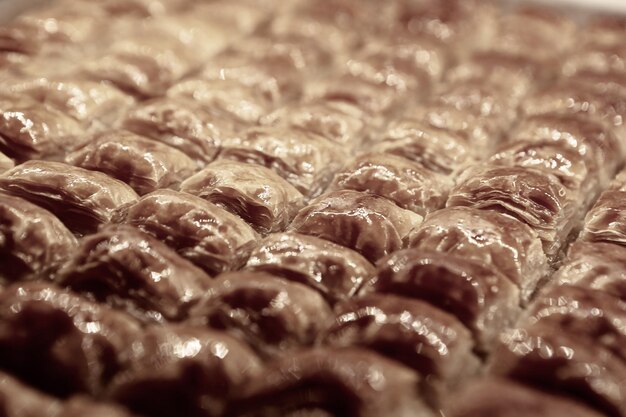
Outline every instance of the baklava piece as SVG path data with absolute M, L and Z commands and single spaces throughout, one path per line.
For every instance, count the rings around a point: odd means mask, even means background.
M 0 189 L 13 195 L 23 198 L 48 210 L 58 217 L 71 231 L 79 234 L 93 232 L 101 225 L 110 221 L 116 208 L 137 200 L 138 196 L 129 186 L 102 173 L 88 170 L 57 162 L 35 161 L 28 161 L 0 175 Z
M 212 85 L 214 89 L 230 90 L 248 99 L 261 109 L 265 110 L 296 101 L 301 98 L 304 80 L 302 75 L 296 66 L 282 63 L 279 55 L 273 59 L 260 56 L 256 59 L 233 50 L 226 50 L 209 61 L 198 74 L 195 82 L 185 83 L 180 88 L 172 89 L 172 94 L 178 93 L 191 97 L 194 93 L 192 88 L 194 84 L 206 90 L 205 92 L 196 92 L 194 97 L 204 98 L 204 102 L 207 106 L 212 105 L 210 91 Z M 226 100 L 218 101 L 219 96 L 215 96 L 213 105 L 219 105 Z
M 42 8 L 33 12 L 22 15 L 0 28 L 0 51 L 11 51 L 31 55 L 42 54 L 47 52 L 60 53 L 65 49 L 73 46 L 88 43 L 93 43 L 103 28 L 99 21 L 98 14 L 84 7 L 76 7 L 68 8 L 61 5 L 53 5 L 52 7 Z
M 419 164 L 402 157 L 390 154 L 376 153 L 368 153 L 355 158 L 348 162 L 346 166 L 337 173 L 327 191 L 340 190 L 352 190 L 372 193 L 386 198 L 395 203 L 400 207 L 414 212 L 422 216 L 445 206 L 448 191 L 452 186 L 452 181 L 445 177 L 424 168 Z
M 369 260 L 373 262 L 403 247 L 404 241 L 408 234 L 422 222 L 422 216 L 410 211 L 402 209 L 383 197 L 367 193 L 348 190 L 330 192 L 317 198 L 300 211 L 290 226 L 290 230 L 304 234 L 322 238 L 357 251 Z
M 459 142 L 461 147 L 464 142 L 466 148 L 484 150 L 488 154 L 504 134 L 497 121 L 473 114 L 468 109 L 462 109 L 442 103 L 428 102 L 420 105 L 407 106 L 404 112 L 409 123 L 408 127 L 414 125 L 418 131 L 423 129 L 424 125 L 439 133 L 438 135 L 451 137 L 455 142 Z M 400 133 L 404 129 L 400 124 Z M 460 151 L 454 151 L 455 155 Z
M 307 37 L 285 36 L 276 35 L 271 37 L 257 36 L 247 37 L 236 43 L 230 45 L 221 55 L 230 56 L 241 56 L 256 64 L 282 70 L 288 75 L 291 70 L 303 74 L 312 73 L 330 65 L 333 57 L 316 41 Z
M 358 346 L 373 350 L 416 370 L 422 378 L 423 389 L 435 407 L 448 389 L 456 388 L 477 370 L 479 361 L 472 353 L 473 343 L 470 332 L 452 316 L 425 302 L 392 295 L 373 294 L 340 303 L 336 307 L 336 323 L 329 331 L 323 343 L 337 347 Z
M 582 119 L 573 115 L 563 115 L 546 113 L 524 118 L 524 122 L 519 124 L 510 134 L 511 145 L 522 140 L 537 144 L 551 142 L 562 148 L 565 153 L 567 148 L 576 151 L 587 165 L 587 169 L 599 180 L 599 188 L 606 188 L 610 179 L 614 178 L 616 173 L 623 163 L 625 147 L 620 139 L 615 135 L 611 129 L 596 121 Z M 598 189 L 593 190 L 593 195 L 597 195 Z
M 308 83 L 305 92 L 305 101 L 335 102 L 351 104 L 367 114 L 369 123 L 376 127 L 383 124 L 385 119 L 399 109 L 407 97 L 406 92 L 400 93 L 392 87 L 348 73 L 348 69 L 344 69 L 343 73 L 321 80 Z
M 133 98 L 110 85 L 86 80 L 70 80 L 63 78 L 32 78 L 22 77 L 8 82 L 2 94 L 6 94 L 13 97 L 28 97 L 73 118 L 90 130 L 102 130 L 107 126 L 115 123 L 125 111 L 129 109 L 134 102 Z
M 626 75 L 626 49 L 623 44 L 613 46 L 585 48 L 569 55 L 564 61 L 561 68 L 562 75 L 569 77 L 579 74 L 583 76 L 591 74 L 603 74 Z
M 129 111 L 122 122 L 122 127 L 137 134 L 160 142 L 177 149 L 196 161 L 198 166 L 202 166 L 214 160 L 220 149 L 222 141 L 227 137 L 231 136 L 236 126 L 235 122 L 218 114 L 213 114 L 205 110 L 198 104 L 188 100 L 165 99 L 161 98 L 141 103 Z
M 501 336 L 502 346 L 496 350 L 491 359 L 490 373 L 497 375 L 506 376 L 544 390 L 555 392 L 586 403 L 604 413 L 614 416 L 626 416 L 626 403 L 623 382 L 626 377 L 626 365 L 622 359 L 613 352 L 597 345 L 597 341 L 581 337 L 576 333 L 567 333 L 553 327 L 539 323 L 507 332 Z
M 75 3 L 83 3 L 87 6 L 101 11 L 109 15 L 113 18 L 124 18 L 128 17 L 137 18 L 146 18 L 162 16 L 168 13 L 179 12 L 188 0 L 94 0 L 61 0 L 61 4 L 65 3 L 65 7 L 69 7 Z
M 292 13 L 283 13 L 275 16 L 261 28 L 260 33 L 270 36 L 278 36 L 282 37 L 286 36 L 305 37 L 314 39 L 327 50 L 332 52 L 336 56 L 340 56 L 356 50 L 364 44 L 364 36 L 358 32 L 347 31 L 336 25 L 330 22 L 317 19 L 311 15 Z
M 179 320 L 185 317 L 188 309 L 209 288 L 211 279 L 208 275 L 161 242 L 133 227 L 125 225 L 110 225 L 98 232 L 82 239 L 78 249 L 60 269 L 56 280 L 59 284 L 86 295 L 96 300 L 126 311 L 142 320 L 148 321 Z
M 181 1 L 189 7 L 188 12 L 198 16 L 213 25 L 223 27 L 233 35 L 238 36 L 244 36 L 254 32 L 261 24 L 266 23 L 269 13 L 273 12 L 275 7 L 280 4 L 272 1 L 224 0 L 205 2 L 190 2 L 186 0 Z
M 547 8 L 531 7 L 525 7 L 503 16 L 499 19 L 498 28 L 492 42 L 491 49 L 497 52 L 522 58 L 529 61 L 541 64 L 544 68 L 556 70 L 557 60 L 567 52 L 574 47 L 574 41 L 576 33 L 576 25 L 569 17 Z
M 259 165 L 227 160 L 219 160 L 209 164 L 206 168 L 184 181 L 181 186 L 182 191 L 195 195 L 220 206 L 239 216 L 251 225 L 256 231 L 265 234 L 284 230 L 304 204 L 304 197 L 296 188 L 272 170 Z
M 626 342 L 626 328 L 622 325 L 626 312 L 626 304 L 619 298 L 598 289 L 587 288 L 577 285 L 564 284 L 560 286 L 553 286 L 540 293 L 529 307 L 521 321 L 522 326 L 537 327 L 548 333 L 561 332 L 575 336 L 579 341 L 588 343 L 598 349 L 604 349 L 626 361 L 626 352 L 623 347 Z
M 626 34 L 626 20 L 623 16 L 609 15 L 600 16 L 592 18 L 585 27 L 585 30 L 580 34 L 584 45 L 589 46 L 607 46 L 622 45 L 624 37 Z
M 0 293 L 0 366 L 36 387 L 58 396 L 64 397 L 77 393 L 100 395 L 111 379 L 128 362 L 127 350 L 136 340 L 141 331 L 139 324 L 126 315 L 99 304 L 93 303 L 69 291 L 55 287 L 49 283 L 31 283 L 10 286 Z
M 496 32 L 496 11 L 493 2 L 476 0 L 465 1 L 461 0 L 424 0 L 419 2 L 405 1 L 400 2 L 396 16 L 397 24 L 410 35 L 420 35 L 433 38 L 442 43 L 460 57 L 466 56 L 473 51 L 487 46 L 491 36 Z
M 319 335 L 332 323 L 333 317 L 331 310 L 321 295 L 307 286 L 262 272 L 252 272 L 244 271 L 223 274 L 216 278 L 207 292 L 190 311 L 190 322 L 196 325 L 202 325 L 217 329 L 228 331 L 245 340 L 265 355 L 283 355 L 285 351 L 310 347 Z
M 513 381 L 501 378 L 491 377 L 468 384 L 465 389 L 451 400 L 451 405 L 447 407 L 446 414 L 452 417 L 482 417 L 487 416 L 510 417 L 527 417 L 531 415 L 537 417 L 600 417 L 601 414 L 585 406 L 577 401 L 526 386 Z
M 491 51 L 483 51 L 472 55 L 470 59 L 457 65 L 447 72 L 445 79 L 450 83 L 485 83 L 489 85 L 493 85 L 508 92 L 516 99 L 520 99 L 529 93 L 533 88 L 539 76 L 539 67 L 521 58 Z
M 434 251 L 480 262 L 491 266 L 510 280 L 519 288 L 523 301 L 528 300 L 540 282 L 548 273 L 547 259 L 543 251 L 541 242 L 536 232 L 524 223 L 503 213 L 466 207 L 456 207 L 440 210 L 430 215 L 422 225 L 409 236 L 409 246 L 426 251 Z
M 318 348 L 304 351 L 277 360 L 268 364 L 262 373 L 253 378 L 242 389 L 239 396 L 234 400 L 225 415 L 229 417 L 260 417 L 308 415 L 334 417 L 347 416 L 370 417 L 378 416 L 399 417 L 408 414 L 419 417 L 423 417 L 429 415 L 417 393 L 420 378 L 415 372 L 393 361 L 366 350 L 357 348 Z
M 501 331 L 510 327 L 516 320 L 520 312 L 520 291 L 511 280 L 485 263 L 450 253 L 444 253 L 417 248 L 398 251 L 378 262 L 376 276 L 364 289 L 366 293 L 373 292 L 408 297 L 425 301 L 453 315 L 472 332 L 476 341 L 476 348 L 482 352 L 489 351 L 495 343 Z
M 373 84 L 379 84 L 393 89 L 400 93 L 410 92 L 419 97 L 427 96 L 431 88 L 440 78 L 446 65 L 444 51 L 438 43 L 430 42 L 426 39 L 397 37 L 388 41 L 370 41 L 346 63 L 347 73 L 354 77 L 362 79 Z
M 178 150 L 153 140 L 122 130 L 115 130 L 96 135 L 89 143 L 75 150 L 66 157 L 66 163 L 79 167 L 101 172 L 126 183 L 136 191 L 140 196 L 161 188 L 176 187 L 186 178 L 194 173 L 195 167 L 193 160 Z
M 19 162 L 31 159 L 61 159 L 72 147 L 85 142 L 85 133 L 77 121 L 62 113 L 48 106 L 34 100 L 26 98 L 21 98 L 13 100 L 8 97 L 1 97 L 0 102 L 0 151 Z
M 85 396 L 78 396 L 69 399 L 63 403 L 61 415 L 63 417 L 81 417 L 87 415 L 91 417 L 132 417 L 127 409 L 117 405 L 99 402 L 93 400 Z M 48 417 L 52 416 L 46 415 Z
M 63 401 L 38 391 L 7 374 L 0 372 L 0 414 L 6 417 L 37 417 L 41 416 L 52 417 L 81 417 L 87 415 L 94 417 L 132 417 L 125 409 L 115 405 L 97 402 L 82 395 Z
M 581 237 L 582 240 L 598 242 L 606 242 L 621 245 L 626 245 L 626 203 L 625 199 L 626 193 L 626 173 L 620 173 L 612 183 L 609 189 L 602 193 L 590 211 L 586 214 L 584 228 Z
M 47 278 L 59 265 L 68 256 L 77 248 L 77 241 L 73 234 L 50 212 L 18 197 L 0 193 L 0 262 L 3 266 L 0 272 L 0 282 L 8 283 L 17 281 L 43 278 Z
M 331 180 L 335 172 L 346 158 L 345 150 L 340 146 L 322 137 L 306 132 L 278 127 L 260 127 L 247 130 L 240 136 L 225 143 L 218 158 L 237 161 L 264 166 L 272 170 L 285 179 L 307 197 L 315 197 L 321 194 Z
M 279 109 L 260 119 L 260 123 L 264 125 L 281 126 L 298 129 L 321 136 L 341 145 L 345 145 L 351 148 L 355 148 L 362 144 L 364 136 L 368 135 L 364 112 L 357 107 L 348 103 L 337 101 L 314 101 L 314 102 L 290 105 Z
M 142 98 L 161 96 L 175 83 L 188 73 L 200 66 L 202 61 L 222 49 L 225 43 L 225 36 L 221 28 L 208 25 L 197 17 L 181 16 L 155 18 L 150 24 L 135 24 L 126 29 L 123 37 L 117 38 L 100 54 L 85 63 L 83 71 L 87 76 L 98 81 L 109 81 L 118 87 Z
M 261 362 L 248 346 L 236 339 L 218 331 L 182 325 L 149 326 L 142 334 L 133 347 L 129 346 L 130 365 L 111 382 L 105 398 L 121 404 L 138 414 L 151 417 L 163 417 L 175 415 L 206 417 L 220 416 L 226 404 L 249 378 L 261 371 Z
M 558 286 L 569 284 L 588 289 L 599 290 L 605 293 L 626 301 L 626 248 L 608 243 L 579 242 L 573 244 L 570 248 L 562 266 L 553 277 L 550 285 Z
M 293 233 L 270 234 L 252 253 L 244 269 L 255 271 L 266 272 L 293 281 L 305 284 L 317 290 L 328 300 L 332 303 L 351 298 L 358 292 L 362 285 L 374 275 L 375 271 L 373 265 L 355 251 L 320 238 Z
M 14 167 L 15 165 L 12 159 L 11 159 L 7 156 L 1 152 L 0 153 L 0 174 Z
M 555 256 L 566 243 L 571 233 L 581 219 L 578 189 L 574 192 L 568 192 L 555 176 L 532 168 L 514 167 L 482 166 L 464 172 L 451 192 L 447 203 L 447 207 L 463 206 L 506 213 L 526 223 L 536 231 L 544 243 L 544 249 L 549 256 Z
M 273 110 L 276 105 L 271 98 L 260 89 L 249 87 L 235 79 L 217 79 L 189 78 L 174 85 L 167 91 L 167 97 L 179 100 L 189 100 L 195 102 L 203 110 L 224 118 L 229 118 L 243 125 L 255 125 L 261 117 Z
M 521 104 L 520 111 L 524 116 L 532 116 L 552 114 L 574 116 L 579 120 L 589 120 L 602 123 L 607 127 L 613 129 L 620 138 L 626 137 L 626 126 L 624 122 L 626 115 L 626 102 L 623 97 L 613 91 L 599 92 L 588 85 L 578 82 L 562 82 L 545 88 L 526 97 Z
M 6 417 L 34 417 L 38 416 L 55 417 L 59 416 L 62 408 L 60 401 L 48 395 L 39 392 L 15 378 L 3 372 L 0 372 L 0 414 Z
M 226 271 L 239 269 L 246 261 L 250 253 L 257 243 L 258 236 L 245 222 L 228 212 L 207 201 L 189 194 L 170 190 L 159 190 L 142 197 L 139 201 L 120 208 L 114 219 L 115 221 L 131 225 L 153 236 L 173 249 L 180 255 L 212 275 Z
M 345 32 L 362 33 L 366 32 L 378 34 L 385 29 L 388 25 L 392 24 L 393 13 L 396 8 L 394 3 L 389 4 L 385 3 L 384 4 L 368 1 L 340 0 L 330 0 L 324 4 L 312 3 L 300 1 L 295 3 L 294 11 L 297 16 L 304 16 L 312 19 L 317 22 L 328 24 L 341 29 Z
M 554 175 L 569 193 L 579 193 L 583 198 L 584 202 L 583 206 L 587 207 L 595 198 L 600 187 L 600 180 L 597 174 L 592 169 L 592 163 L 590 163 L 590 155 L 582 155 L 575 149 L 567 147 L 562 144 L 549 139 L 542 140 L 538 138 L 533 140 L 520 139 L 508 142 L 498 149 L 496 153 L 489 158 L 487 163 L 495 166 L 528 168 L 543 172 L 547 175 Z
M 373 149 L 376 152 L 382 152 L 397 155 L 413 161 L 428 170 L 445 175 L 449 175 L 469 163 L 473 162 L 473 153 L 469 144 L 464 137 L 451 130 L 431 126 L 419 119 L 406 117 L 391 122 L 386 128 L 379 141 L 375 142 Z
M 583 240 L 598 242 L 606 242 L 621 245 L 626 245 L 626 192 L 618 190 L 610 190 L 603 193 L 592 208 L 587 214 L 585 221 L 585 225 L 581 236 Z
M 482 80 L 480 81 L 473 81 L 452 83 L 444 84 L 444 87 L 436 94 L 432 104 L 452 108 L 466 112 L 475 117 L 480 119 L 484 119 L 483 123 L 487 123 L 491 124 L 494 131 L 504 131 L 517 119 L 518 115 L 517 106 L 518 108 L 519 98 L 509 92 L 509 87 L 504 87 L 500 85 L 487 83 L 489 82 Z

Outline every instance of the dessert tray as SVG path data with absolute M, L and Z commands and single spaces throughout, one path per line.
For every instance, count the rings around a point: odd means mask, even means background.
M 57 0 L 24 10 L 28 2 L 0 1 L 0 129 L 0 416 L 290 417 L 626 417 L 626 51 L 624 2 L 593 2 L 593 17 L 576 0 L 551 2 L 567 8 L 478 0 Z

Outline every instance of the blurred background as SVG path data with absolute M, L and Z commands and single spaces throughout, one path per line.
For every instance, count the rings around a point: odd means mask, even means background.
M 605 13 L 615 13 L 626 14 L 626 0 L 503 0 L 504 2 L 513 3 L 525 3 L 532 2 L 570 8 L 574 10 L 593 10 Z M 43 4 L 53 0 L 0 0 L 0 21 L 6 21 L 28 8 L 38 4 Z

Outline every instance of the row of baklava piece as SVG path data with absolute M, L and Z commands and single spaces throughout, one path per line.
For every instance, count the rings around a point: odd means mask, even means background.
M 82 240 L 79 252 L 59 239 L 63 226 L 48 212 L 16 197 L 4 196 L 5 217 L 15 223 L 8 225 L 5 242 L 21 243 L 23 253 L 14 253 L 32 265 L 37 265 L 22 255 L 26 252 L 57 254 L 72 251 L 71 260 L 60 270 L 58 282 L 129 312 L 145 321 L 163 318 L 176 320 L 188 315 L 214 327 L 228 329 L 243 337 L 264 356 L 310 344 L 324 334 L 324 343 L 365 346 L 397 359 L 430 377 L 426 389 L 437 391 L 437 383 L 457 380 L 471 371 L 469 364 L 477 362 L 472 353 L 474 342 L 464 323 L 487 347 L 516 315 L 520 298 L 510 276 L 522 282 L 528 277 L 536 277 L 543 256 L 537 234 L 513 218 L 495 212 L 464 208 L 444 209 L 430 217 L 417 233 L 418 248 L 397 252 L 379 262 L 375 276 L 369 263 L 354 252 L 322 240 L 291 233 L 270 235 L 253 253 L 245 269 L 272 274 L 235 273 L 223 275 L 212 281 L 162 244 L 133 228 L 112 226 Z M 164 190 L 145 197 L 128 211 L 132 224 L 159 237 L 193 261 L 216 232 L 211 233 L 209 225 L 227 234 L 224 213 L 207 219 L 207 208 L 216 208 L 193 196 Z M 553 316 L 543 321 L 548 329 L 554 329 L 554 316 L 562 315 L 571 322 L 587 310 L 557 308 Z M 38 251 L 36 235 L 49 222 L 46 246 L 55 241 L 57 251 Z M 596 220 L 609 202 L 612 189 L 604 195 L 589 216 Z M 348 300 L 367 281 L 364 291 L 387 294 L 383 296 L 372 294 Z M 323 299 L 331 303 L 342 300 L 335 308 L 335 319 Z M 203 225 L 206 241 L 200 243 L 199 225 Z M 614 214 L 609 213 L 608 227 L 615 227 Z M 64 232 L 67 242 L 75 242 L 70 232 Z M 590 230 L 599 229 L 596 221 L 589 221 Z M 612 381 L 602 374 L 601 379 L 606 385 Z M 186 309 L 202 298 L 187 315 Z M 620 404 L 619 392 L 613 404 Z M 522 370 L 530 367 L 522 360 Z M 560 373 L 549 374 L 558 380 Z
M 5 287 L 0 294 L 0 367 L 38 388 L 61 397 L 81 393 L 121 403 L 144 415 L 172 415 L 172 410 L 189 410 L 189 415 L 220 415 L 227 406 L 233 415 L 263 415 L 312 408 L 326 409 L 330 415 L 375 415 L 383 409 L 390 415 L 402 415 L 403 407 L 416 407 L 424 397 L 440 408 L 439 395 L 475 372 L 480 363 L 473 352 L 476 338 L 496 337 L 495 329 L 518 314 L 518 289 L 507 277 L 475 259 L 482 253 L 502 262 L 517 260 L 524 269 L 542 248 L 535 234 L 514 219 L 492 212 L 460 207 L 449 212 L 444 221 L 432 219 L 430 243 L 446 243 L 434 229 L 446 229 L 445 240 L 455 236 L 457 247 L 466 247 L 468 257 L 420 247 L 399 251 L 379 262 L 376 269 L 352 250 L 313 237 L 292 233 L 271 235 L 256 248 L 243 271 L 226 273 L 212 280 L 155 239 L 130 226 L 111 226 L 85 239 L 53 282 L 18 283 Z M 515 330 L 508 331 L 489 360 L 488 371 L 585 401 L 610 415 L 624 416 L 621 382 L 623 378 L 624 260 L 625 248 L 613 243 L 584 243 L 575 244 L 564 266 L 531 305 Z M 471 393 L 457 406 L 460 414 L 480 407 L 503 407 L 499 412 L 506 416 L 506 398 L 538 402 L 542 416 L 557 412 L 545 404 L 576 408 L 573 403 L 509 383 L 498 383 L 502 402 L 476 394 L 477 387 L 494 390 L 490 382 L 471 381 Z M 15 197 L 2 197 L 16 207 L 39 211 L 38 230 L 52 215 Z M 175 325 L 177 311 L 185 311 L 183 323 Z M 592 220 L 605 205 L 599 204 L 588 216 Z M 57 287 L 64 284 L 85 296 Z M 22 237 L 35 234 L 24 227 Z M 589 225 L 582 240 L 589 239 Z M 108 306 L 88 300 L 105 301 Z
M 135 105 L 121 123 L 121 128 L 134 131 L 142 136 L 118 130 L 93 135 L 88 132 L 108 130 L 120 113 L 130 109 L 132 98 L 111 86 L 86 80 L 79 81 L 53 80 L 42 78 L 28 81 L 7 77 L 2 106 L 1 149 L 19 162 L 31 159 L 65 159 L 71 164 L 102 171 L 127 182 L 140 194 L 179 183 L 197 169 L 194 161 L 201 167 L 217 156 L 268 165 L 307 195 L 317 195 L 345 155 L 342 145 L 356 146 L 363 135 L 365 114 L 362 108 L 369 109 L 368 103 L 380 103 L 384 107 L 390 100 L 391 91 L 368 91 L 377 87 L 372 79 L 380 75 L 380 68 L 395 62 L 393 74 L 402 74 L 406 83 L 424 78 L 430 83 L 441 75 L 443 51 L 426 41 L 424 45 L 409 45 L 406 40 L 396 44 L 383 43 L 361 52 L 358 59 L 349 61 L 366 73 L 354 77 L 354 83 L 361 84 L 362 93 L 343 97 L 343 76 L 352 77 L 347 73 L 334 79 L 318 100 L 307 100 L 298 107 L 266 115 L 272 107 L 298 96 L 302 76 L 312 67 L 319 68 L 328 57 L 321 49 L 305 39 L 293 40 L 279 39 L 274 37 L 252 37 L 221 54 L 207 65 L 201 76 L 186 80 L 171 87 L 167 97 Z M 264 127 L 249 127 L 265 115 Z M 349 104 L 349 100 L 358 100 L 359 107 Z M 134 75 L 132 79 L 146 79 Z
M 123 132 L 110 132 L 99 136 L 68 156 L 68 162 L 87 168 L 103 171 L 127 182 L 141 194 L 177 183 L 193 172 L 189 158 L 155 142 L 174 146 L 201 164 L 214 159 L 218 151 L 223 158 L 257 163 L 271 167 L 307 195 L 319 194 L 344 156 L 340 148 L 313 134 L 358 147 L 359 140 L 373 129 L 363 128 L 364 113 L 358 107 L 328 96 L 326 100 L 304 104 L 269 115 L 263 123 L 277 126 L 250 129 L 238 138 L 232 139 L 219 151 L 219 137 L 230 135 L 215 132 L 215 124 L 225 119 L 214 115 L 226 107 L 207 102 L 206 108 L 214 114 L 203 118 L 199 107 L 189 101 L 165 100 L 141 106 L 122 123 L 124 127 L 145 134 L 143 138 Z M 497 80 L 498 88 L 493 85 L 483 86 L 476 79 L 485 74 L 489 65 L 502 63 L 499 55 L 487 55 L 475 59 L 474 65 L 460 66 L 458 72 L 464 79 L 445 91 L 439 99 L 425 108 L 411 109 L 409 117 L 392 123 L 377 141 L 377 150 L 386 153 L 395 153 L 413 160 L 422 167 L 394 158 L 379 163 L 387 166 L 397 164 L 396 173 L 404 177 L 406 191 L 390 197 L 395 202 L 422 215 L 441 206 L 451 182 L 436 174 L 449 174 L 471 160 L 470 149 L 487 145 L 486 137 L 496 137 L 514 116 L 504 98 L 513 91 L 500 87 L 511 80 L 510 76 Z M 36 158 L 53 158 L 64 150 L 63 142 L 71 142 L 75 147 L 76 137 L 85 137 L 74 128 L 50 132 L 50 127 L 72 125 L 63 121 L 58 114 L 46 114 L 45 107 L 34 105 L 22 108 L 8 100 L 3 135 L 5 146 L 17 160 Z M 15 93 L 47 98 L 67 109 L 71 102 L 75 109 L 87 107 L 95 103 L 77 99 L 71 92 L 83 97 L 91 95 L 101 96 L 98 104 L 108 103 L 105 108 L 119 106 L 119 99 L 106 100 L 92 88 L 64 83 L 43 82 L 14 86 Z M 373 162 L 365 158 L 355 160 L 338 180 L 338 187 L 363 187 L 351 174 L 365 165 L 376 165 L 376 154 Z M 519 93 L 528 83 L 529 74 L 513 74 L 514 90 Z M 488 115 L 481 114 L 481 103 L 495 101 L 496 110 L 491 110 Z M 440 64 L 434 73 L 432 81 L 440 74 Z M 418 195 L 434 189 L 434 195 Z M 471 131 L 468 145 L 464 132 Z M 359 102 L 358 93 L 353 93 L 351 97 Z M 409 56 L 420 55 L 414 49 Z M 386 101 L 374 95 L 375 101 Z
M 239 123 L 255 122 L 273 106 L 297 96 L 302 79 L 298 74 L 329 65 L 329 52 L 357 47 L 346 39 L 340 49 L 327 41 L 323 43 L 328 50 L 315 45 L 305 36 L 293 37 L 295 30 L 278 17 L 263 36 L 253 36 L 226 51 L 206 65 L 200 75 L 169 88 L 168 100 L 158 100 L 140 106 L 122 123 L 122 127 L 130 129 L 178 148 L 201 164 L 213 159 L 222 139 L 244 129 Z M 440 77 L 446 58 L 441 48 L 426 39 L 419 41 L 400 37 L 389 42 L 385 41 L 367 45 L 335 76 L 324 82 L 314 82 L 310 96 L 324 98 L 319 102 L 309 99 L 295 111 L 278 112 L 267 117 L 263 124 L 293 125 L 341 142 L 364 135 L 360 128 L 364 118 L 376 119 L 398 104 L 400 93 L 408 88 L 413 94 L 424 89 Z M 110 125 L 119 113 L 130 105 L 129 97 L 109 86 L 88 81 L 74 81 L 39 79 L 24 82 L 18 79 L 7 79 L 5 110 L 4 147 L 17 160 L 56 158 L 88 137 L 75 122 L 58 114 L 47 114 L 47 108 L 20 98 L 25 96 L 47 103 L 97 130 Z M 129 69 L 130 63 L 116 63 L 110 71 L 118 71 L 120 75 L 100 74 L 95 79 L 111 81 L 118 87 L 137 91 L 141 86 L 129 86 L 123 81 L 150 80 L 149 73 L 159 74 L 161 61 L 148 62 L 125 53 L 124 58 L 133 61 L 141 61 L 142 65 Z M 293 147 L 294 140 L 283 139 L 276 143 L 256 139 L 258 132 L 253 129 L 232 140 L 225 152 L 237 154 L 239 158 L 253 158 L 247 155 L 239 155 L 242 142 L 249 148 Z M 330 151 L 317 136 L 300 135 L 296 141 L 306 143 L 317 140 L 319 149 L 312 150 L 322 158 L 342 159 L 338 147 Z M 168 164 L 173 176 L 190 161 L 181 158 Z M 137 51 L 151 51 L 143 35 L 131 49 Z M 311 182 L 294 179 L 301 188 L 314 195 L 316 191 Z M 262 135 L 286 136 L 295 134 L 269 128 Z M 71 162 L 92 166 L 84 153 Z M 180 36 L 181 22 L 176 32 L 166 34 L 177 40 Z M 146 89 L 159 95 L 161 88 L 147 85 Z M 153 188 L 166 185 L 170 179 L 149 185 Z M 159 54 L 150 52 L 145 59 L 155 59 Z M 320 27 L 315 27 L 312 35 L 320 35 Z M 455 115 L 456 129 L 463 129 Z M 145 192 L 148 186 L 138 185 L 139 191 Z M 159 26 L 158 22 L 150 22 L 149 27 Z M 109 137 L 102 146 L 111 146 Z M 345 101 L 355 103 L 358 107 L 347 105 Z M 141 146 L 128 138 L 136 148 Z M 166 148 L 156 149 L 164 153 Z

